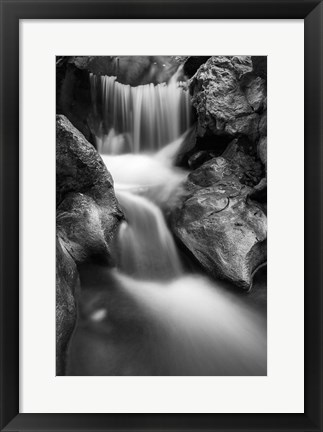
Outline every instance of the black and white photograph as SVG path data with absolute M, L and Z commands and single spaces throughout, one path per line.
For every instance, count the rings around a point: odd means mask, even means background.
M 246 55 L 174 56 L 56 56 L 56 376 L 267 376 L 267 57 Z

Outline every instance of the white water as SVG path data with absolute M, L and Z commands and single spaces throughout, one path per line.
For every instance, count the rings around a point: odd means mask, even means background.
M 157 206 L 147 199 L 129 192 L 123 191 L 124 192 L 117 191 L 117 197 L 130 223 L 124 221 L 120 228 L 118 239 L 118 247 L 117 249 L 119 269 L 123 272 L 137 278 L 155 280 L 171 279 L 182 274 L 182 268 L 173 238 L 166 225 L 162 212 Z
M 133 87 L 117 82 L 115 77 L 90 75 L 91 91 L 93 108 L 95 115 L 100 115 L 102 119 L 101 129 L 97 131 L 97 147 L 101 153 L 110 154 L 119 154 L 127 152 L 136 153 L 143 151 L 155 151 L 176 139 L 189 127 L 191 106 L 188 91 L 184 91 L 181 85 L 177 81 L 177 73 L 168 84 L 164 83 L 156 85 L 150 84 Z
M 77 332 L 74 348 L 75 363 L 72 368 L 72 374 L 106 375 L 266 375 L 266 321 L 262 314 L 248 305 L 248 298 L 241 299 L 228 293 L 220 284 L 205 277 L 189 274 L 183 267 L 174 240 L 158 205 L 170 200 L 177 193 L 187 173 L 174 167 L 173 161 L 184 137 L 178 137 L 181 129 L 179 116 L 174 114 L 174 108 L 179 99 L 171 83 L 169 88 L 142 86 L 135 91 L 120 85 L 111 77 L 101 77 L 106 102 L 105 109 L 107 114 L 114 109 L 113 119 L 119 118 L 121 133 L 110 132 L 109 145 L 104 144 L 102 151 L 111 153 L 102 157 L 115 181 L 116 194 L 127 220 L 121 225 L 114 250 L 118 270 L 100 269 L 90 272 L 90 277 L 84 280 L 85 293 L 81 308 L 83 328 Z M 141 141 L 147 132 L 151 139 L 150 153 L 143 153 Z M 128 154 L 118 154 L 126 150 L 125 131 L 130 131 L 132 139 Z M 159 150 L 166 136 L 175 138 L 173 142 Z M 117 114 L 121 108 L 122 114 L 120 119 Z M 113 95 L 111 106 L 108 98 Z
M 152 154 L 133 154 L 131 153 L 119 155 L 101 155 L 105 164 L 112 175 L 115 183 L 116 192 L 125 190 L 141 194 L 145 193 L 147 195 L 153 196 L 154 201 L 161 204 L 167 200 L 178 191 L 181 184 L 186 177 L 188 173 L 182 169 L 173 166 L 173 161 L 177 152 L 179 149 L 185 136 L 185 134 L 156 153 Z

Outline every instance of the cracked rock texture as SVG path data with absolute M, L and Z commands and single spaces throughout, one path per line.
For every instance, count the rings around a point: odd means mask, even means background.
M 192 102 L 193 106 L 196 110 L 198 121 L 198 135 L 203 137 L 206 133 L 211 132 L 216 135 L 222 135 L 227 134 L 232 136 L 241 135 L 247 136 L 251 141 L 255 141 L 259 136 L 258 125 L 259 127 L 259 116 L 258 112 L 265 108 L 266 100 L 266 83 L 264 79 L 252 73 L 253 67 L 251 57 L 245 56 L 237 56 L 231 57 L 217 56 L 211 58 L 199 68 L 195 75 L 191 79 L 190 86 L 190 90 L 192 94 Z
M 252 288 L 252 277 L 255 270 L 266 261 L 266 243 L 267 231 L 266 216 L 262 208 L 257 202 L 250 200 L 248 196 L 252 189 L 243 182 L 245 174 L 243 168 L 239 165 L 220 156 L 205 163 L 189 175 L 185 187 L 185 192 L 170 215 L 170 222 L 173 232 L 177 238 L 191 253 L 205 270 L 214 276 L 229 280 L 245 289 Z

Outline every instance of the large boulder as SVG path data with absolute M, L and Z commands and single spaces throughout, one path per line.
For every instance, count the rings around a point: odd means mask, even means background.
M 190 85 L 190 90 L 192 94 L 192 103 L 196 110 L 198 121 L 198 134 L 202 136 L 209 131 L 216 135 L 223 135 L 227 134 L 233 137 L 240 135 L 245 135 L 252 141 L 258 140 L 258 132 L 259 116 L 257 112 L 263 109 L 264 101 L 266 94 L 266 90 L 264 80 L 260 77 L 252 74 L 252 65 L 251 58 L 247 56 L 235 56 L 231 57 L 219 56 L 214 56 L 201 66 L 191 80 Z
M 88 143 L 84 137 L 69 121 L 66 117 L 58 114 L 56 126 L 56 173 L 57 227 L 60 237 L 64 239 L 66 249 L 77 263 L 84 262 L 93 258 L 108 262 L 111 258 L 110 250 L 116 230 L 123 218 L 123 214 L 116 199 L 113 187 L 113 180 L 102 159 L 92 145 Z
M 185 141 L 176 161 L 176 165 L 192 168 L 196 168 L 207 160 L 217 156 L 221 156 L 232 140 L 242 138 L 250 143 L 249 147 L 251 156 L 257 155 L 257 146 L 260 138 L 266 134 L 267 85 L 264 75 L 266 69 L 262 70 L 261 77 L 255 68 L 251 57 L 245 56 L 214 56 L 203 62 L 189 82 L 189 88 L 191 94 L 194 118 L 196 125 Z M 259 61 L 264 68 L 266 67 L 260 56 Z
M 222 157 L 217 157 L 205 163 L 189 175 L 185 187 L 186 191 L 180 200 L 170 213 L 170 221 L 172 230 L 176 237 L 191 253 L 205 270 L 214 276 L 229 280 L 245 289 L 250 289 L 254 272 L 260 265 L 266 262 L 266 217 L 261 206 L 247 197 L 253 189 L 244 183 L 245 173 L 243 167 Z
M 120 222 L 123 218 L 123 214 L 115 197 L 112 178 L 100 156 L 94 148 L 66 117 L 58 115 L 56 119 L 56 191 L 57 207 L 56 211 L 57 237 L 56 294 L 56 326 L 57 348 L 57 374 L 64 374 L 64 368 L 67 348 L 76 320 L 75 298 L 77 293 L 78 277 L 78 265 L 91 262 L 111 264 L 111 247 L 115 234 Z

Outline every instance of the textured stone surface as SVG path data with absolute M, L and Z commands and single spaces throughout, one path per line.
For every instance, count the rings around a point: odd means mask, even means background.
M 167 81 L 175 72 L 179 65 L 178 58 L 171 56 L 77 56 L 69 59 L 69 63 L 72 64 L 79 69 L 99 75 L 116 76 L 118 82 L 134 86 L 151 83 L 155 84 Z
M 57 226 L 60 234 L 64 239 L 66 247 L 76 262 L 84 262 L 94 256 L 103 260 L 108 261 L 110 257 L 109 251 L 114 234 L 123 215 L 115 196 L 112 178 L 99 154 L 85 139 L 83 135 L 63 116 L 57 116 L 56 141 L 56 176 L 57 206 Z
M 210 58 L 206 63 L 202 64 L 194 76 L 190 79 L 190 89 L 192 96 L 192 104 L 196 110 L 198 123 L 198 136 L 203 136 L 210 131 L 215 135 L 231 135 L 233 138 L 242 135 L 244 135 L 254 142 L 259 138 L 259 113 L 265 109 L 266 105 L 266 85 L 264 79 L 252 73 L 252 65 L 251 58 L 247 56 L 236 56 L 232 57 L 218 56 Z
M 115 197 L 112 178 L 99 155 L 93 147 L 84 137 L 64 116 L 58 115 L 56 123 L 56 155 L 57 231 L 56 301 L 57 370 L 58 374 L 63 375 L 67 348 L 76 320 L 75 299 L 78 276 L 77 265 L 88 262 L 94 261 L 98 263 L 103 262 L 108 265 L 111 261 L 110 250 L 114 235 L 123 216 L 122 212 Z
M 266 93 L 267 95 L 266 86 L 266 81 L 259 77 L 254 77 L 253 75 L 249 75 L 248 79 L 245 83 L 244 89 L 247 101 L 252 108 L 255 112 L 262 112 L 266 108 L 267 100 Z
M 248 199 L 248 195 L 252 189 L 240 182 L 244 175 L 244 170 L 239 166 L 219 156 L 207 162 L 189 175 L 186 185 L 186 192 L 170 216 L 171 227 L 175 235 L 187 248 L 207 272 L 215 276 L 230 280 L 237 285 L 247 289 L 251 288 L 253 271 L 266 261 L 266 217 L 260 205 Z
M 258 146 L 258 151 L 259 157 L 263 164 L 265 165 L 267 171 L 267 139 L 266 137 L 262 137 L 259 141 Z
M 76 303 L 75 298 L 79 283 L 78 272 L 74 261 L 66 250 L 65 251 L 64 243 L 58 236 L 56 242 L 56 375 L 64 375 L 66 366 L 66 356 L 69 342 L 75 326 L 76 320 Z
M 258 184 L 265 174 L 265 170 L 263 168 L 262 160 L 259 160 L 256 149 L 249 141 L 242 138 L 236 138 L 228 145 L 227 149 L 223 152 L 222 156 L 229 161 L 231 161 L 234 165 L 238 165 L 241 173 L 239 179 L 241 183 L 252 187 Z

